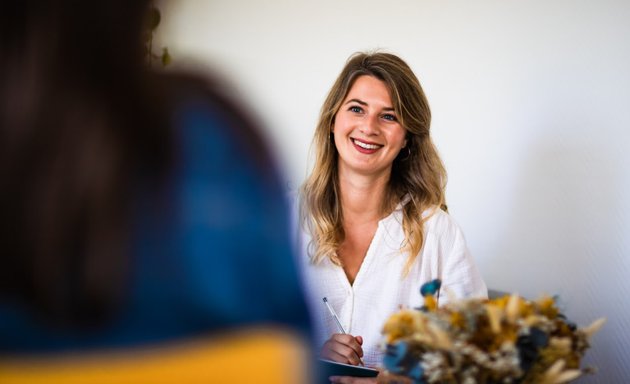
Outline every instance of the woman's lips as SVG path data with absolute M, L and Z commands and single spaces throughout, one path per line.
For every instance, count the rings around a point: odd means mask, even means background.
M 358 151 L 365 154 L 370 154 L 374 153 L 384 146 L 383 145 L 367 142 L 356 139 L 351 139 L 354 146 L 357 151 Z

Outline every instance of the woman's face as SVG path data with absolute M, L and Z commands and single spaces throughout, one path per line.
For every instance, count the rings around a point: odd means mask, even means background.
M 389 92 L 384 82 L 372 76 L 363 75 L 357 78 L 348 93 L 336 115 L 333 127 L 334 140 L 339 156 L 339 173 L 351 172 L 364 175 L 389 176 L 393 162 L 399 152 L 406 144 L 406 132 L 400 123 L 395 113 Z

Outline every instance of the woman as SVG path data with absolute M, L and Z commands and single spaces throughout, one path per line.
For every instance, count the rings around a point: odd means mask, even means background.
M 301 218 L 304 225 L 308 259 L 305 269 L 322 345 L 320 354 L 323 358 L 355 365 L 379 366 L 383 353 L 379 346 L 381 328 L 389 316 L 403 307 L 418 307 L 422 305 L 419 286 L 438 277 L 443 283 L 440 305 L 450 296 L 458 297 L 487 296 L 486 287 L 469 253 L 461 230 L 444 209 L 446 172 L 430 137 L 430 109 L 420 83 L 407 64 L 397 56 L 386 53 L 358 53 L 349 59 L 325 100 L 314 137 L 316 156 L 314 169 L 301 188 Z M 339 318 L 344 334 L 322 302 L 325 296 Z
M 280 178 L 256 126 L 213 82 L 190 75 L 159 75 L 150 71 L 143 59 L 143 24 L 150 2 L 117 0 L 90 3 L 66 0 L 50 4 L 29 0 L 11 3 L 0 16 L 0 36 L 3 58 L 0 62 L 0 313 L 0 354 L 78 351 L 133 347 L 186 339 L 243 327 L 279 326 L 308 337 L 310 322 L 291 246 L 288 211 L 282 196 Z

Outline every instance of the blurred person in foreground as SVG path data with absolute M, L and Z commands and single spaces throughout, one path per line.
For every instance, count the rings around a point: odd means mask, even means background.
M 149 2 L 116 0 L 99 2 L 69 1 L 40 2 L 28 1 L 6 3 L 0 15 L 0 213 L 0 355 L 68 352 L 147 345 L 258 326 L 287 329 L 305 340 L 309 339 L 310 323 L 292 253 L 287 209 L 277 170 L 257 127 L 214 81 L 185 74 L 157 74 L 149 70 L 143 59 L 142 33 Z

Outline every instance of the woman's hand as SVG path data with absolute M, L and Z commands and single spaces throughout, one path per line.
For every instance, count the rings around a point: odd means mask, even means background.
M 322 358 L 342 363 L 354 365 L 362 365 L 361 357 L 363 356 L 363 351 L 361 346 L 363 342 L 362 336 L 354 336 L 347 334 L 333 334 L 324 344 L 320 354 Z

